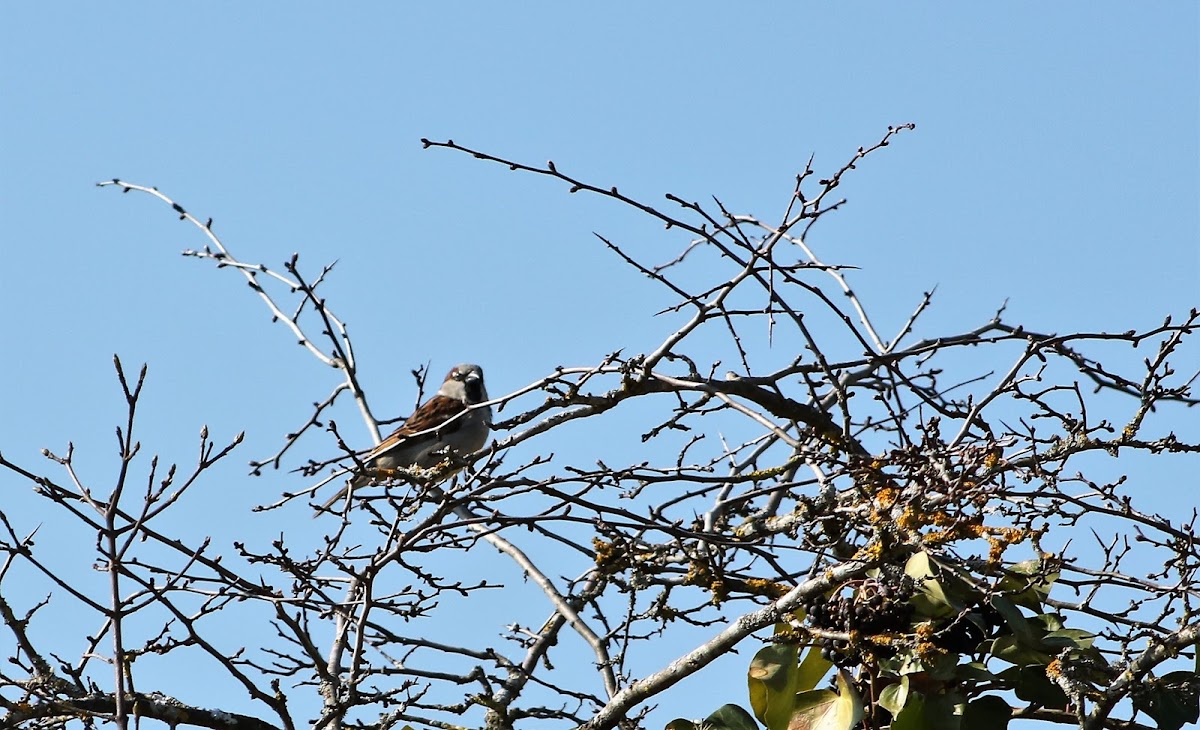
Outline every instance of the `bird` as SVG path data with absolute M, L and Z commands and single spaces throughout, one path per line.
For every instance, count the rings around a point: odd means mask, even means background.
M 340 491 L 322 505 L 315 515 L 321 514 L 346 497 L 353 489 L 370 483 L 374 470 L 416 467 L 428 468 L 445 461 L 447 449 L 463 456 L 479 450 L 485 444 L 492 421 L 491 406 L 476 407 L 488 400 L 481 366 L 463 362 L 450 370 L 436 394 L 417 408 L 405 422 L 377 446 L 360 458 L 367 469 L 354 475 Z

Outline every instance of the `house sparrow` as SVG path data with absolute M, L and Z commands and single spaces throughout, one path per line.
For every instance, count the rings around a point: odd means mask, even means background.
M 481 366 L 465 363 L 452 368 L 436 394 L 416 409 L 404 424 L 361 458 L 368 470 L 354 475 L 343 489 L 322 505 L 317 514 L 328 510 L 335 504 L 345 499 L 350 491 L 372 481 L 372 470 L 414 467 L 429 468 L 444 461 L 447 448 L 461 455 L 473 453 L 485 445 L 492 418 L 491 407 L 467 408 L 488 401 Z

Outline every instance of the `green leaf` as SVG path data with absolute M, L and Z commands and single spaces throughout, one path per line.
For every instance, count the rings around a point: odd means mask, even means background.
M 828 690 L 815 690 L 799 693 L 796 697 L 796 708 L 788 730 L 850 730 L 862 720 L 864 714 L 862 700 L 851 684 L 845 671 L 839 670 L 837 677 L 838 693 Z
M 1046 653 L 1021 645 L 1014 636 L 1001 636 L 994 640 L 991 647 L 991 654 L 997 658 L 1019 666 L 1040 665 L 1044 667 L 1053 659 Z
M 1009 566 L 1008 570 L 1010 574 L 1001 579 L 998 586 L 1014 603 L 1039 614 L 1043 609 L 1044 600 L 1048 597 L 1053 583 L 1059 576 L 1058 571 L 1041 576 L 1042 564 L 1041 559 L 1032 559 Z
M 923 710 L 924 728 L 931 730 L 960 730 L 962 718 L 965 708 L 965 702 L 962 696 L 953 692 L 926 698 Z
M 959 656 L 955 654 L 944 654 L 935 656 L 927 664 L 929 676 L 934 679 L 944 681 L 951 680 L 956 676 Z
M 929 618 L 941 618 L 960 614 L 966 605 L 966 597 L 975 593 L 963 579 L 950 568 L 939 563 L 927 553 L 921 552 L 913 554 L 906 563 L 905 573 L 918 581 L 918 589 L 910 601 L 917 615 Z
M 804 657 L 800 662 L 796 680 L 796 692 L 807 691 L 815 688 L 827 674 L 834 664 L 822 657 L 820 647 L 812 646 L 805 653 Z
M 901 676 L 923 673 L 940 680 L 952 679 L 956 676 L 959 657 L 953 654 L 939 654 L 924 659 L 911 652 L 907 652 L 894 658 L 884 665 L 889 670 Z
M 910 679 L 906 676 L 901 678 L 900 682 L 885 687 L 880 694 L 878 704 L 885 709 L 895 717 L 899 714 L 904 707 L 909 697 Z
M 1003 596 L 996 596 L 991 599 L 991 604 L 1003 618 L 1006 624 L 1018 641 L 1027 646 L 1031 646 L 1036 642 L 1033 627 L 1014 602 Z
M 1134 709 L 1144 712 L 1155 720 L 1159 730 L 1177 730 L 1187 724 L 1195 724 L 1200 718 L 1200 678 L 1196 673 L 1188 671 L 1175 671 L 1153 681 L 1133 696 Z
M 997 676 L 987 669 L 986 665 L 978 662 L 971 662 L 956 667 L 955 678 L 965 680 L 972 682 L 989 682 L 997 680 Z
M 913 554 L 907 561 L 905 567 L 905 573 L 916 580 L 921 580 L 927 578 L 931 578 L 935 576 L 933 564 L 929 555 L 927 552 L 922 551 Z
M 1062 630 L 1065 626 L 1062 616 L 1056 613 L 1051 612 L 1039 614 L 1033 618 L 1034 620 L 1041 623 L 1047 632 Z
M 666 724 L 664 730 L 758 730 L 758 725 L 746 710 L 735 704 L 726 704 L 711 714 L 702 721 L 694 721 L 681 718 L 677 718 Z
M 936 578 L 936 569 L 929 555 L 923 551 L 911 555 L 905 565 L 905 573 L 917 581 L 919 588 L 910 600 L 918 615 L 933 618 L 955 614 L 955 610 L 943 587 Z
M 1043 639 L 1043 644 L 1048 647 L 1061 648 L 1072 648 L 1085 649 L 1093 647 L 1096 635 L 1085 630 L 1064 628 L 1047 633 Z
M 758 651 L 752 661 L 748 673 L 748 685 L 750 701 L 755 716 L 770 730 L 786 730 L 791 719 L 799 674 L 797 660 L 798 650 L 796 644 L 772 644 Z
M 1045 675 L 1045 666 L 1034 665 L 1025 667 L 1012 667 L 1000 672 L 998 676 L 1011 686 L 1018 698 L 1027 702 L 1032 702 L 1051 709 L 1066 709 L 1068 699 L 1062 689 Z
M 714 730 L 758 730 L 758 726 L 753 717 L 743 708 L 734 704 L 726 704 L 708 716 L 703 723 L 705 727 Z
M 1013 713 L 1012 707 L 1000 697 L 992 695 L 988 695 L 977 698 L 968 704 L 963 715 L 962 725 L 971 730 L 1006 730 Z
M 835 713 L 837 704 L 839 700 L 837 693 L 827 689 L 804 691 L 797 694 L 795 707 L 789 730 L 811 730 L 824 727 L 823 723 L 827 714 Z
M 893 713 L 893 720 L 890 726 L 891 730 L 923 730 L 929 726 L 925 714 L 925 699 L 918 693 L 912 693 L 902 709 L 897 713 Z

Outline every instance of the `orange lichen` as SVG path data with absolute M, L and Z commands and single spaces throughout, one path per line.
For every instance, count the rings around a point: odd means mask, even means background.
M 746 580 L 745 585 L 749 592 L 755 594 L 775 598 L 781 597 L 790 591 L 791 587 L 771 580 L 754 578 Z
M 1022 542 L 1032 535 L 1029 530 L 1015 528 L 990 528 L 990 535 L 988 539 L 990 547 L 988 559 L 989 565 L 994 566 L 999 564 L 1005 551 L 1009 546 Z
M 882 544 L 877 541 L 872 541 L 855 552 L 854 559 L 870 562 L 876 561 L 882 556 L 883 548 Z
M 630 558 L 625 546 L 615 542 L 606 542 L 594 537 L 592 543 L 595 553 L 594 560 L 596 565 L 604 574 L 611 575 L 619 573 L 630 567 Z

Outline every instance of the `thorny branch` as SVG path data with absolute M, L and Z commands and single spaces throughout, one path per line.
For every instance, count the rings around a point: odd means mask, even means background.
M 43 473 L 0 456 L 0 465 L 24 480 L 90 538 L 111 581 L 104 596 L 73 585 L 70 565 L 40 551 L 31 516 L 0 512 L 0 617 L 10 637 L 12 661 L 0 674 L 4 727 L 58 727 L 75 718 L 158 719 L 168 724 L 239 728 L 461 726 L 639 727 L 655 698 L 775 624 L 796 623 L 796 609 L 896 570 L 918 554 L 952 567 L 974 591 L 1000 599 L 1057 576 L 1052 609 L 1089 627 L 1112 676 L 1096 689 L 1062 680 L 1077 706 L 1014 705 L 1013 716 L 1130 728 L 1135 720 L 1113 718 L 1114 710 L 1196 644 L 1197 571 L 1196 512 L 1163 516 L 1134 506 L 1133 464 L 1148 456 L 1200 453 L 1197 435 L 1159 430 L 1158 414 L 1195 405 L 1196 372 L 1177 372 L 1200 322 L 1196 310 L 1139 331 L 1049 334 L 1010 322 L 1003 311 L 966 332 L 926 332 L 923 317 L 936 305 L 932 289 L 894 316 L 872 308 L 850 283 L 850 267 L 817 257 L 814 223 L 842 206 L 833 193 L 861 161 L 913 127 L 902 124 L 822 178 L 808 161 L 775 222 L 672 196 L 658 207 L 547 165 L 532 166 L 445 141 L 423 143 L 557 181 L 572 193 L 593 194 L 634 209 L 665 225 L 671 250 L 647 254 L 600 235 L 601 244 L 673 299 L 663 314 L 681 317 L 679 326 L 658 342 L 635 343 L 592 364 L 554 366 L 490 404 L 515 413 L 494 426 L 496 441 L 437 470 L 404 474 L 357 491 L 350 514 L 324 518 L 322 535 L 183 542 L 158 529 L 160 515 L 198 496 L 188 491 L 241 440 L 216 450 L 203 431 L 198 464 L 186 480 L 146 459 L 131 433 L 146 371 L 132 386 L 117 363 L 129 414 L 118 432 L 120 469 L 112 485 L 88 485 L 75 468 L 75 452 L 45 453 L 57 472 Z M 332 419 L 349 392 L 374 444 L 380 440 L 346 326 L 318 292 L 333 266 L 306 278 L 295 255 L 279 271 L 235 258 L 211 227 L 155 188 L 115 180 L 100 184 L 150 194 L 200 230 L 207 244 L 186 254 L 239 272 L 278 322 L 339 379 L 273 455 L 250 463 L 253 471 L 297 467 L 286 492 L 262 511 L 292 510 L 306 521 L 316 477 L 362 466 Z M 218 668 L 272 718 L 200 709 L 205 700 L 156 694 L 153 665 L 176 657 Z M 74 665 L 43 649 L 45 601 L 70 601 L 103 621 Z M 640 446 L 609 443 L 610 415 L 634 400 L 650 408 Z M 231 647 L 221 634 L 234 623 L 261 626 L 258 640 Z M 653 640 L 670 632 L 692 643 L 680 656 L 666 657 Z M 802 635 L 846 642 L 850 634 L 797 625 Z M 582 464 L 557 455 L 565 442 L 588 445 Z M 46 586 L 51 599 L 14 589 L 32 576 Z M 1020 567 L 1031 552 L 1042 565 L 1031 576 Z M 1091 453 L 1122 457 L 1118 466 L 1087 459 Z M 145 491 L 135 491 L 135 467 L 146 471 Z M 110 680 L 92 669 L 97 659 L 111 664 Z

